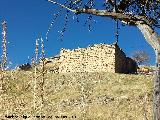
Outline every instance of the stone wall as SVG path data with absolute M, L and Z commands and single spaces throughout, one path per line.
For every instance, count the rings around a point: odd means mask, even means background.
M 117 44 L 114 45 L 116 46 L 115 49 L 116 47 L 115 52 L 116 50 L 115 54 L 116 52 L 115 57 L 115 72 L 118 73 L 128 73 L 126 74 L 132 73 L 136 73 L 137 71 L 138 66 L 136 62 L 132 59 L 128 57 L 126 57 L 126 56 L 122 49 L 121 50 Z
M 59 61 L 60 57 L 58 56 L 55 57 L 45 58 L 45 64 L 44 62 L 45 66 L 45 69 L 46 67 L 48 71 L 53 71 L 51 72 L 58 73 L 59 72 L 59 68 L 60 62 Z M 42 65 L 42 61 L 40 61 L 40 65 Z
M 115 45 L 99 44 L 101 45 L 93 45 L 86 48 L 82 48 L 71 50 L 62 49 L 60 53 L 60 61 L 61 63 L 59 67 L 59 72 L 63 73 L 70 72 L 103 72 L 115 72 Z
M 126 67 L 126 56 L 124 52 L 123 53 L 122 48 L 121 50 L 117 44 L 115 44 L 115 72 L 118 73 L 125 73 L 127 65 Z
M 138 66 L 136 62 L 132 59 L 128 57 L 126 59 L 126 68 L 125 73 L 129 74 L 130 73 L 137 73 Z
M 136 71 L 131 69 L 136 67 L 132 67 L 133 64 L 133 66 L 135 65 L 133 60 L 128 58 L 125 54 L 119 47 L 116 43 L 110 45 L 106 44 L 97 44 L 90 46 L 86 48 L 80 48 L 71 50 L 67 49 L 61 49 L 59 57 L 53 58 L 48 59 L 49 63 L 47 64 L 50 69 L 51 67 L 54 72 L 55 68 L 59 73 L 79 72 L 102 72 L 121 73 L 128 73 Z
M 32 67 L 29 63 L 25 63 L 25 64 L 20 65 L 15 69 L 20 70 L 22 70 L 27 71 L 31 69 Z

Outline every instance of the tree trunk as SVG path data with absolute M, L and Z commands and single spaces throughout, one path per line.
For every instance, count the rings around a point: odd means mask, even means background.
M 160 120 L 160 43 L 159 39 L 160 39 L 157 33 L 149 26 L 145 24 L 138 23 L 137 26 L 143 34 L 148 43 L 151 45 L 155 52 L 156 56 L 156 68 L 154 82 L 153 98 L 153 120 Z
M 156 53 L 156 71 L 154 83 L 153 100 L 153 116 L 154 120 L 160 120 L 160 50 L 157 50 Z

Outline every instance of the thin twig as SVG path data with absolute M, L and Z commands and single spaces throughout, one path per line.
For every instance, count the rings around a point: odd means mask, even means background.
M 50 0 L 47 1 L 57 5 L 70 11 L 74 13 L 78 12 L 77 11 L 70 8 L 64 5 L 54 1 Z
M 36 77 L 36 78 L 40 78 L 39 77 L 47 72 L 47 70 L 43 70 L 45 71 L 43 72 Z

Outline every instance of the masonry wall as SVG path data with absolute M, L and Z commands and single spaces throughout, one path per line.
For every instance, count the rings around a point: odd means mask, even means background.
M 51 57 L 49 58 L 45 58 L 45 69 L 46 67 L 48 71 L 53 71 L 51 72 L 58 73 L 59 72 L 59 68 L 60 62 L 59 61 L 59 57 Z M 42 63 L 40 60 L 40 65 L 42 65 Z
M 54 57 L 52 58 L 46 59 L 46 67 L 51 71 L 58 73 L 78 72 L 102 72 L 121 73 L 133 73 L 137 72 L 137 67 L 138 67 L 135 61 L 128 57 L 126 57 L 126 56 L 122 49 L 120 49 L 118 45 L 116 43 L 111 45 L 105 44 L 99 44 L 90 46 L 86 48 L 80 48 L 72 50 L 66 49 L 62 49 L 58 57 Z
M 62 49 L 60 53 L 60 57 L 59 62 L 61 63 L 59 67 L 59 71 L 60 73 L 75 72 L 103 72 L 101 71 L 108 72 L 115 72 L 115 45 L 110 45 L 103 44 L 99 45 L 94 45 L 87 48 L 82 48 L 71 50 Z
M 115 44 L 115 72 L 118 73 L 126 73 L 127 64 L 126 63 L 126 56 L 124 52 L 123 53 L 122 48 L 121 50 L 117 44 Z
M 126 72 L 127 74 L 130 73 L 137 73 L 138 66 L 136 62 L 132 59 L 128 57 L 126 57 L 126 66 L 127 66 L 125 74 Z
M 136 62 L 132 59 L 128 57 L 126 57 L 126 56 L 122 49 L 121 50 L 117 44 L 115 44 L 116 48 L 115 46 L 115 54 L 116 52 L 115 57 L 115 72 L 118 73 L 126 73 L 127 74 L 132 73 L 136 73 L 137 71 L 138 66 Z

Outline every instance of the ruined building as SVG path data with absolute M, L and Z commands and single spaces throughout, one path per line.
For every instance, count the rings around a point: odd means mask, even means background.
M 59 56 L 54 57 L 46 59 L 46 67 L 55 72 L 61 73 L 78 72 L 102 72 L 121 73 L 135 73 L 137 69 L 137 65 L 135 61 L 128 57 L 126 57 L 125 53 L 119 47 L 116 43 L 110 45 L 106 44 L 97 44 L 90 46 L 86 48 L 80 48 L 71 50 L 67 49 L 61 49 Z

